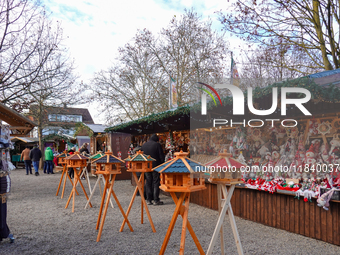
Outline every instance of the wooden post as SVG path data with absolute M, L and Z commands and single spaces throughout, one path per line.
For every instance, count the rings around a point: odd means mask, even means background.
M 186 232 L 188 219 L 189 203 L 190 197 L 190 193 L 186 193 L 185 196 L 185 202 L 184 211 L 182 216 L 183 220 L 182 227 L 181 239 L 180 246 L 179 254 L 182 255 L 184 255 L 185 245 Z M 181 206 L 182 208 L 184 207 L 182 206 Z
M 168 243 L 172 232 L 178 216 L 180 214 L 180 210 L 186 193 L 181 193 L 179 200 L 177 202 L 176 207 L 171 220 L 166 234 L 160 251 L 159 254 L 159 255 L 163 255 L 164 254 Z
M 101 202 L 100 210 L 98 218 L 97 225 L 98 226 L 100 218 L 102 219 L 101 220 L 99 230 L 97 237 L 97 242 L 99 242 L 101 237 L 102 232 L 106 216 L 109 203 L 111 195 L 113 196 L 122 214 L 128 225 L 131 232 L 133 232 L 133 229 L 118 199 L 113 190 L 113 185 L 115 180 L 116 174 L 113 174 L 112 178 L 111 183 L 109 183 L 110 175 L 105 175 L 105 186 L 108 187 L 109 187 L 107 194 L 106 202 L 104 210 L 103 217 L 101 218 L 101 214 L 104 203 L 103 202 L 105 197 L 103 194 L 102 204 Z M 96 229 L 98 229 L 97 226 Z
M 65 167 L 67 166 L 63 165 L 62 175 L 61 176 L 57 190 L 56 195 L 57 197 L 59 192 L 61 186 L 62 180 L 64 176 L 65 172 Z
M 140 176 L 142 177 L 141 179 L 142 187 L 142 191 L 144 197 L 144 185 L 145 187 L 144 183 L 145 185 L 144 177 L 144 173 Z M 141 224 L 143 224 L 143 203 L 141 203 Z
M 128 208 L 128 209 L 126 213 L 127 218 L 128 216 L 137 193 L 137 191 L 139 191 L 141 199 L 141 201 L 145 208 L 146 213 L 148 217 L 153 232 L 156 232 L 150 213 L 148 209 L 146 201 L 144 197 L 144 193 L 142 189 L 142 185 L 141 181 L 144 180 L 144 172 L 142 172 L 140 177 L 139 180 L 136 174 L 136 172 L 132 172 L 133 177 L 137 185 L 134 192 Z M 122 232 L 126 223 L 127 223 L 126 219 L 125 218 L 120 228 L 120 232 Z
M 217 184 L 217 188 L 218 202 L 218 211 L 220 215 L 222 208 L 222 190 L 223 186 L 221 184 Z M 221 253 L 221 254 L 225 254 L 224 247 L 225 249 L 224 240 L 224 234 L 223 227 L 221 227 L 220 234 Z
M 212 254 L 213 247 L 217 239 L 218 233 L 221 230 L 223 223 L 227 211 L 228 209 L 228 213 L 233 232 L 238 252 L 239 255 L 243 255 L 243 252 L 240 240 L 235 221 L 233 211 L 232 212 L 230 201 L 233 194 L 235 188 L 235 184 L 232 184 L 228 193 L 226 186 L 224 185 L 216 188 L 222 190 L 224 198 L 226 199 L 224 199 L 221 212 L 219 213 L 219 217 L 216 226 L 210 243 L 208 248 L 207 255 Z
M 177 220 L 178 214 L 179 216 L 180 214 L 183 219 L 181 239 L 180 248 L 179 254 L 184 254 L 185 243 L 186 229 L 187 228 L 193 239 L 197 248 L 198 248 L 199 254 L 203 255 L 205 254 L 203 249 L 188 219 L 188 214 L 190 198 L 190 192 L 183 192 L 178 199 L 175 193 L 174 192 L 170 192 L 170 194 L 176 205 L 176 207 L 171 220 L 160 251 L 159 253 L 160 255 L 164 254 L 168 243 L 175 224 Z M 185 206 L 182 205 L 185 200 Z
M 87 200 L 89 200 L 89 199 L 85 190 L 80 180 L 79 174 L 76 168 L 74 168 L 74 174 L 75 180 L 73 184 L 73 188 L 71 192 L 68 200 L 66 204 L 65 209 L 67 208 L 71 200 L 71 199 L 73 195 L 73 199 L 72 212 L 74 212 L 75 196 L 76 191 L 76 187 L 79 181 L 80 186 L 81 186 Z M 90 207 L 92 207 L 92 205 L 93 204 L 89 203 Z
M 87 202 L 84 209 L 87 209 L 88 206 L 91 201 L 92 198 L 94 194 L 94 192 L 99 182 L 99 187 L 100 185 L 100 181 L 102 180 L 105 186 L 105 180 L 103 176 L 101 175 L 103 174 L 98 174 L 98 177 L 96 182 L 93 188 L 91 193 L 90 194 L 89 200 Z M 113 204 L 111 199 L 110 198 L 110 203 L 112 208 L 114 208 Z M 102 197 L 102 193 L 100 189 L 100 194 Z

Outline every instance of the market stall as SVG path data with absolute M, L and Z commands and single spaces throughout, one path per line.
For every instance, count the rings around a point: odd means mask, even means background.
M 188 150 L 192 159 L 204 164 L 216 158 L 217 154 L 225 149 L 236 159 L 247 166 L 242 176 L 243 183 L 236 186 L 231 204 L 235 215 L 247 219 L 335 244 L 340 245 L 339 215 L 340 211 L 338 198 L 340 153 L 340 92 L 339 87 L 340 79 L 329 79 L 333 72 L 340 73 L 339 69 L 277 84 L 264 88 L 256 88 L 253 92 L 253 104 L 256 109 L 271 109 L 273 100 L 273 88 L 294 87 L 306 88 L 311 94 L 311 100 L 302 105 L 312 114 L 307 116 L 297 107 L 293 105 L 287 107 L 285 116 L 281 114 L 281 101 L 277 102 L 276 110 L 262 119 L 248 110 L 241 116 L 233 115 L 233 101 L 231 97 L 222 98 L 221 106 L 212 101 L 207 104 L 207 115 L 202 116 L 200 103 L 189 107 L 182 107 L 153 115 L 109 128 L 108 132 L 122 132 L 131 134 L 135 146 L 148 139 L 148 134 L 158 133 L 166 153 L 166 144 L 170 144 L 170 148 L 178 147 L 174 132 L 187 132 Z M 191 195 L 191 202 L 214 209 L 218 209 L 217 185 L 212 183 L 206 183 L 207 190 L 198 191 Z M 220 125 L 213 125 L 212 119 L 222 120 Z M 288 94 L 288 98 L 299 98 L 300 94 Z
M 10 152 L 14 147 L 10 139 L 10 135 L 13 135 L 21 137 L 26 135 L 33 129 L 36 124 L 20 114 L 4 105 L 0 103 L 0 160 L 0 241 L 4 238 L 9 238 L 11 242 L 14 242 L 13 234 L 10 234 L 10 230 L 8 226 L 6 221 L 7 217 L 7 196 L 10 191 L 11 186 L 10 171 L 15 168 L 11 161 Z

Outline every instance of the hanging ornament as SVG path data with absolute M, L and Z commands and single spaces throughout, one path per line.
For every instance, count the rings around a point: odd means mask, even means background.
M 174 148 L 173 143 L 172 145 L 172 141 L 171 132 L 169 132 L 169 134 L 167 136 L 165 147 L 165 148 L 169 150 L 173 150 Z
M 317 129 L 320 134 L 325 135 L 329 133 L 330 133 L 330 132 L 332 128 L 331 123 L 327 122 L 329 121 L 325 122 L 326 121 L 322 122 L 322 123 L 318 125 Z

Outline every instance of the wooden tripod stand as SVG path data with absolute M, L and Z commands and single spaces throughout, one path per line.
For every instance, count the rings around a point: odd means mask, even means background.
M 200 254 L 205 254 L 203 249 L 190 223 L 188 219 L 188 215 L 190 196 L 190 192 L 182 192 L 178 200 L 177 196 L 176 196 L 175 192 L 170 192 L 170 194 L 176 205 L 176 207 L 171 220 L 160 251 L 159 254 L 162 255 L 164 254 L 168 243 L 172 232 L 178 217 L 178 215 L 181 215 L 183 219 L 182 227 L 182 231 L 181 238 L 179 254 L 184 254 L 185 244 L 186 230 L 187 228 L 192 237 Z M 185 202 L 185 204 L 183 207 L 183 202 Z
M 96 228 L 98 230 L 99 227 L 99 230 L 97 238 L 97 242 L 99 242 L 101 237 L 102 232 L 108 208 L 110 201 L 111 194 L 113 196 L 124 218 L 124 219 L 128 225 L 131 232 L 133 232 L 133 229 L 128 220 L 127 215 L 125 215 L 124 211 L 114 191 L 113 192 L 113 187 L 116 176 L 116 174 L 112 174 L 112 179 L 110 183 L 110 174 L 103 174 L 103 176 L 105 180 L 105 184 L 99 212 Z M 106 193 L 107 193 L 106 204 L 105 200 Z M 105 204 L 104 212 L 103 211 L 103 210 L 104 202 Z M 102 217 L 102 211 L 103 215 Z
M 64 197 L 65 188 L 66 184 L 66 179 L 68 178 L 70 181 L 72 186 L 73 186 L 73 182 L 69 175 L 68 176 L 67 169 L 67 164 L 65 163 L 61 163 L 63 167 L 63 169 L 62 173 L 58 187 L 56 194 L 56 196 L 58 196 L 62 181 L 64 176 L 65 176 L 65 177 L 62 190 L 61 199 Z M 79 195 L 79 194 L 76 189 L 76 194 Z
M 218 232 L 220 232 L 221 254 L 225 254 L 224 239 L 223 227 L 223 223 L 227 210 L 232 229 L 236 244 L 239 255 L 243 255 L 243 251 L 234 216 L 230 202 L 232 196 L 235 188 L 235 184 L 240 183 L 238 182 L 236 183 L 232 183 L 228 192 L 225 184 L 218 183 L 217 186 L 218 203 L 219 217 L 215 229 L 206 254 L 208 255 L 212 254 L 214 244 L 216 243 Z M 221 197 L 223 193 L 223 198 Z
M 79 181 L 79 183 L 84 193 L 87 200 L 89 200 L 88 196 L 84 187 L 80 179 L 80 175 L 79 171 L 80 173 L 82 169 L 81 167 L 80 170 L 76 168 L 74 168 L 74 175 L 75 179 L 73 185 L 73 187 L 67 202 L 65 208 L 65 210 L 68 206 L 71 200 L 71 199 L 73 195 L 72 212 L 74 212 L 75 199 L 76 187 Z M 90 207 L 92 207 L 92 205 L 93 204 L 89 203 Z
M 148 209 L 146 201 L 144 197 L 144 172 L 142 172 L 140 177 L 139 180 L 136 174 L 136 172 L 132 172 L 132 174 L 137 185 L 134 192 L 127 211 L 126 213 L 126 217 L 129 217 L 128 216 L 130 212 L 135 198 L 137 194 L 137 191 L 139 191 L 141 199 L 141 224 L 143 224 L 143 206 L 144 206 L 153 232 L 156 232 L 150 213 Z M 123 222 L 120 229 L 120 232 L 122 232 L 126 223 L 127 223 L 127 218 L 125 218 Z

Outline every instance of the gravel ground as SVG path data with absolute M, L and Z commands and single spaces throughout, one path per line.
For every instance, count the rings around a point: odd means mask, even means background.
M 60 179 L 61 173 L 50 175 L 40 173 L 38 177 L 33 175 L 25 176 L 25 169 L 18 169 L 11 172 L 12 188 L 8 201 L 8 215 L 7 222 L 16 239 L 12 245 L 7 238 L 0 243 L 0 254 L 122 254 L 158 254 L 168 227 L 175 205 L 169 196 L 160 195 L 166 205 L 160 206 L 148 206 L 157 232 L 153 233 L 147 218 L 140 225 L 140 199 L 136 200 L 128 217 L 135 232 L 131 232 L 126 224 L 123 232 L 118 232 L 123 218 L 117 206 L 113 208 L 109 207 L 100 243 L 96 243 L 97 232 L 95 228 L 100 204 L 100 194 L 98 188 L 92 200 L 93 207 L 85 210 L 86 198 L 82 193 L 76 197 L 75 212 L 71 212 L 72 202 L 68 209 L 64 208 L 72 186 L 67 182 L 65 196 L 62 200 L 56 196 L 57 185 Z M 236 217 L 236 221 L 245 254 L 309 254 L 340 254 L 340 247 L 320 241 L 262 225 Z M 190 204 L 189 213 L 189 220 L 204 250 L 207 250 L 217 219 L 217 212 L 194 204 Z M 129 181 L 116 181 L 114 187 L 115 192 L 125 212 L 134 191 Z M 176 224 L 166 250 L 166 254 L 178 254 L 182 222 L 181 218 Z M 224 224 L 226 249 L 227 254 L 237 254 L 236 246 L 234 242 L 230 225 L 228 219 Z M 185 250 L 186 254 L 198 254 L 196 247 L 188 232 L 187 234 Z M 220 254 L 219 244 L 217 243 L 214 249 L 214 254 Z M 95 176 L 90 178 L 92 188 L 96 180 Z

